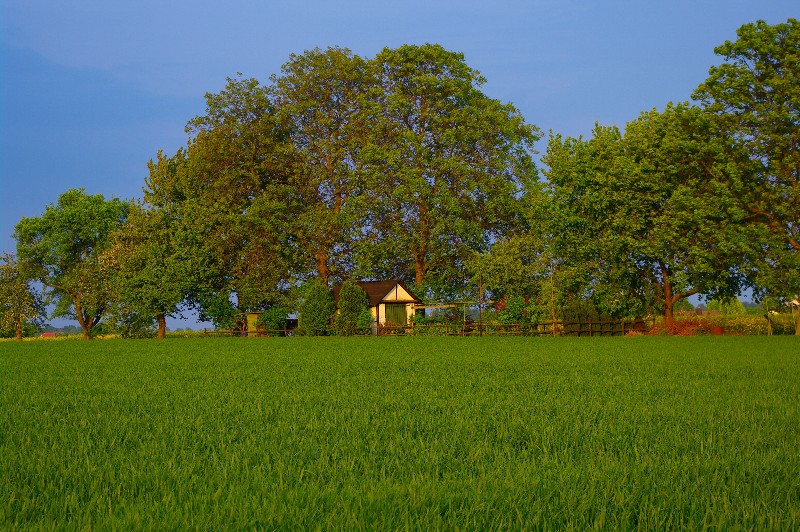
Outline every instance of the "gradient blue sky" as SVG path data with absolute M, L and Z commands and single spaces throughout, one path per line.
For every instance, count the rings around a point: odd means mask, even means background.
M 642 111 L 689 99 L 694 88 L 705 79 L 710 66 L 721 62 L 712 49 L 726 40 L 734 40 L 737 27 L 760 18 L 772 24 L 800 15 L 796 0 L 627 1 L 483 0 L 382 2 L 378 0 L 311 1 L 101 0 L 2 0 L 0 26 L 0 251 L 14 251 L 13 228 L 22 216 L 37 216 L 70 187 L 122 198 L 140 197 L 148 160 L 161 148 L 170 154 L 185 143 L 184 123 L 204 110 L 204 93 L 220 91 L 227 77 L 239 72 L 266 82 L 292 54 L 316 47 L 343 46 L 367 58 L 387 47 L 430 42 L 465 54 L 467 63 L 488 78 L 483 90 L 490 96 L 516 105 L 528 122 L 562 135 L 588 135 L 595 122 L 623 126 Z

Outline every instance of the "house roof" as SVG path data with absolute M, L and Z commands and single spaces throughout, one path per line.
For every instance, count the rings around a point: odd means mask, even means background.
M 410 299 L 398 299 L 397 302 L 408 302 L 421 303 L 422 301 L 406 286 L 400 280 L 387 280 L 383 281 L 356 281 L 356 284 L 362 288 L 366 293 L 370 306 L 376 306 L 385 300 L 386 298 L 398 285 L 409 294 Z M 338 302 L 339 292 L 341 288 L 341 282 L 333 287 L 334 295 L 334 300 Z

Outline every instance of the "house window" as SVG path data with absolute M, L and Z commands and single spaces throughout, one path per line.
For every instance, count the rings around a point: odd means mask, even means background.
M 406 304 L 404 303 L 399 304 L 395 303 L 387 303 L 385 306 L 385 322 L 398 325 L 405 325 L 407 320 L 406 309 Z

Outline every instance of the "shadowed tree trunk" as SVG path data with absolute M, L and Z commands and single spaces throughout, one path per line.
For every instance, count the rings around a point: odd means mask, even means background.
M 166 331 L 166 319 L 163 313 L 156 316 L 156 319 L 158 324 L 157 339 L 164 339 Z

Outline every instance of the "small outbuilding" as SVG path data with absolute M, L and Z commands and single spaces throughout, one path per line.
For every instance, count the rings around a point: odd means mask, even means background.
M 377 324 L 407 325 L 414 314 L 417 306 L 423 302 L 415 295 L 400 280 L 388 280 L 386 281 L 359 281 L 355 283 L 365 291 L 368 299 L 371 313 Z M 334 288 L 334 299 L 337 303 L 341 284 L 337 284 Z

